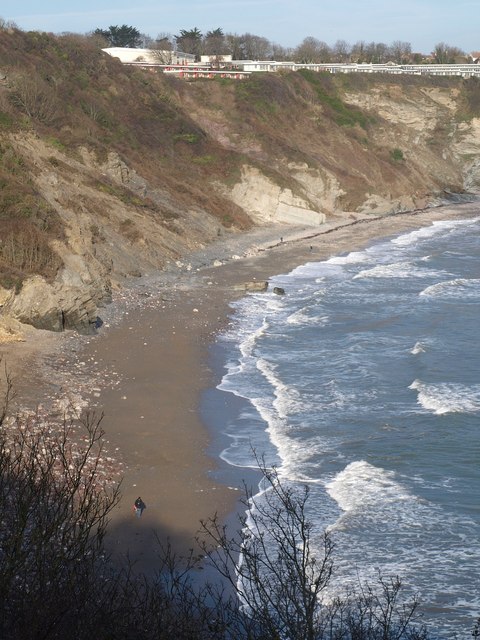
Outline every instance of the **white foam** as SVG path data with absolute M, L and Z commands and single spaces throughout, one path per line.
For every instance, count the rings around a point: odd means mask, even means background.
M 431 226 L 421 228 L 411 232 L 403 234 L 392 240 L 393 245 L 405 247 L 417 243 L 422 240 L 428 239 L 438 234 L 441 234 L 454 229 L 463 227 L 475 223 L 478 219 L 473 220 L 468 219 L 464 220 L 452 220 L 434 221 Z
M 253 332 L 248 332 L 243 336 L 243 340 L 240 342 L 239 347 L 242 356 L 246 357 L 250 357 L 252 354 L 256 343 L 259 337 L 260 337 L 265 333 L 269 326 L 268 322 L 264 319 L 261 326 Z
M 292 325 L 303 326 L 307 325 L 310 326 L 324 326 L 328 323 L 329 317 L 325 315 L 326 316 L 317 316 L 308 314 L 308 308 L 302 308 L 287 317 L 287 323 Z
M 480 279 L 472 279 L 458 278 L 453 280 L 443 281 L 430 286 L 423 290 L 419 295 L 422 296 L 433 297 L 447 299 L 455 299 L 470 300 L 480 298 Z
M 298 391 L 282 382 L 276 374 L 275 366 L 260 357 L 257 361 L 257 367 L 272 386 L 275 399 L 273 404 L 280 418 L 286 418 L 290 415 L 298 412 L 304 409 L 304 404 Z
M 425 352 L 425 346 L 420 342 L 416 342 L 410 353 L 414 355 L 417 355 Z
M 412 499 L 412 497 L 406 489 L 394 479 L 396 474 L 374 466 L 362 460 L 350 463 L 345 469 L 335 476 L 333 480 L 326 485 L 326 489 L 331 497 L 336 500 L 339 506 L 344 512 L 363 511 L 373 508 L 378 509 L 384 509 L 387 503 L 396 504 L 400 501 Z
M 340 265 L 345 265 L 363 263 L 369 261 L 370 259 L 368 251 L 363 251 L 361 252 L 351 252 L 344 256 L 337 256 L 333 257 L 326 261 L 328 265 L 329 264 Z
M 437 415 L 452 413 L 475 413 L 480 411 L 480 385 L 467 386 L 455 383 L 440 383 L 432 384 L 424 383 L 419 380 L 415 380 L 408 388 L 418 392 L 417 402 L 426 410 Z
M 363 278 L 410 278 L 415 277 L 419 278 L 437 275 L 439 274 L 432 270 L 418 268 L 410 261 L 388 264 L 381 264 L 366 270 L 361 271 L 352 279 Z

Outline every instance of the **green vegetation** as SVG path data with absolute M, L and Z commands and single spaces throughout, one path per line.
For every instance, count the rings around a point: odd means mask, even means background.
M 210 155 L 199 156 L 192 159 L 192 161 L 194 164 L 203 166 L 210 165 L 214 164 L 216 162 L 216 158 L 212 155 L 208 154 Z
M 179 133 L 174 135 L 174 137 L 173 137 L 175 141 L 179 141 L 186 142 L 190 144 L 195 144 L 199 142 L 200 140 L 200 136 L 196 133 Z
M 99 36 L 105 39 L 107 47 L 129 47 L 133 48 L 138 47 L 141 45 L 142 40 L 140 32 L 134 27 L 124 24 L 120 26 L 116 25 L 109 26 L 108 29 L 101 29 L 99 28 L 94 31 L 95 35 Z
M 9 129 L 12 127 L 13 123 L 13 117 L 8 114 L 2 111 L 0 111 L 0 129 Z
M 462 83 L 461 94 L 462 108 L 459 114 L 459 119 L 469 120 L 474 117 L 480 117 L 480 78 L 471 78 L 467 79 Z
M 370 119 L 361 110 L 346 104 L 341 99 L 333 83 L 331 75 L 312 71 L 307 69 L 302 69 L 297 72 L 313 86 L 317 98 L 321 104 L 325 106 L 335 122 L 340 126 L 353 126 L 358 125 L 365 129 L 367 128 Z
M 397 148 L 394 148 L 391 152 L 391 156 L 392 160 L 396 162 L 400 162 L 404 160 L 404 155 L 401 149 Z
M 236 100 L 240 111 L 255 114 L 263 120 L 268 120 L 290 101 L 286 92 L 286 87 L 279 77 L 272 77 L 272 74 L 267 74 L 257 73 L 245 79 L 240 82 L 236 82 L 234 86 Z
M 46 142 L 58 150 L 63 152 L 66 150 L 65 146 L 58 138 L 52 137 L 46 137 Z

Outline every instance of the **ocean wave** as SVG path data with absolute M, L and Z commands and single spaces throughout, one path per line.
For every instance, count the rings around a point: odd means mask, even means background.
M 452 413 L 475 413 L 480 411 L 480 385 L 469 386 L 453 383 L 444 383 L 430 384 L 424 383 L 419 380 L 415 380 L 408 388 L 418 392 L 418 403 L 426 410 L 437 415 Z
M 401 484 L 396 481 L 394 473 L 374 466 L 362 460 L 350 463 L 344 470 L 337 474 L 333 480 L 326 484 L 327 492 L 337 503 L 344 512 L 363 511 L 373 508 L 384 510 L 388 503 L 398 505 L 399 501 L 411 500 L 412 496 Z
M 443 234 L 447 231 L 463 228 L 477 223 L 479 218 L 474 219 L 452 220 L 434 221 L 430 226 L 421 228 L 416 230 L 399 236 L 391 241 L 393 245 L 404 247 L 418 243 L 419 241 L 429 239 L 438 234 Z
M 382 576 L 399 575 L 406 588 L 422 592 L 422 601 L 442 612 L 441 629 L 447 629 L 450 613 L 452 628 L 458 625 L 458 618 L 471 611 L 476 594 L 470 600 L 468 584 L 478 565 L 478 547 L 475 522 L 444 510 L 439 505 L 420 498 L 405 486 L 403 478 L 399 479 L 394 473 L 360 460 L 351 463 L 325 486 L 329 494 L 337 502 L 344 513 L 328 528 L 336 544 L 336 572 L 327 590 L 327 596 L 335 597 L 360 582 L 374 584 L 381 566 Z M 456 610 L 453 605 L 461 598 L 463 602 Z
M 336 256 L 331 258 L 326 261 L 328 264 L 337 265 L 345 265 L 363 263 L 368 261 L 371 259 L 369 255 L 368 251 L 362 251 L 360 252 L 351 252 L 346 255 L 342 256 Z
M 409 261 L 405 261 L 391 264 L 380 264 L 370 269 L 361 271 L 355 275 L 353 279 L 364 278 L 419 278 L 437 276 L 438 272 L 424 268 L 420 269 L 416 267 L 414 263 Z
M 419 296 L 424 296 L 432 298 L 455 299 L 461 298 L 463 300 L 467 300 L 478 299 L 480 296 L 480 279 L 472 278 L 473 279 L 458 278 L 451 280 L 443 281 L 430 286 L 420 292 Z
M 329 320 L 329 316 L 325 315 L 321 316 L 309 315 L 307 306 L 291 314 L 287 318 L 287 323 L 291 325 L 304 326 L 304 325 L 313 326 L 325 326 Z

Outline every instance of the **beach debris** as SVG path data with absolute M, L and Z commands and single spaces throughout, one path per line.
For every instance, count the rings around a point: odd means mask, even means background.
M 124 464 L 107 453 L 104 440 L 91 447 L 91 435 L 85 435 L 85 422 L 81 419 L 82 406 L 72 406 L 66 409 L 64 397 L 58 405 L 55 401 L 49 408 L 41 405 L 34 410 L 22 409 L 15 416 L 7 417 L 5 421 L 5 443 L 9 452 L 9 446 L 20 455 L 23 447 L 35 447 L 39 464 L 53 464 L 52 469 L 60 481 L 64 478 L 65 469 L 75 469 L 76 462 L 85 456 L 84 477 L 89 477 L 94 488 L 100 490 L 107 489 L 118 485 L 124 472 Z
M 252 281 L 243 283 L 234 286 L 234 290 L 250 292 L 263 292 L 267 291 L 268 287 L 268 281 L 263 281 L 259 282 L 255 281 Z

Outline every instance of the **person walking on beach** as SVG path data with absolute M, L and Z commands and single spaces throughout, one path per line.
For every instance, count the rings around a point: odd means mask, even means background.
M 134 510 L 137 516 L 137 517 L 141 517 L 143 511 L 146 507 L 146 505 L 143 501 L 141 497 L 138 497 L 135 501 L 134 506 Z

